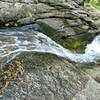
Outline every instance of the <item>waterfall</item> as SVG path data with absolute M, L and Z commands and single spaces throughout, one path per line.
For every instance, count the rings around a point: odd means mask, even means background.
M 1 65 L 6 63 L 12 60 L 13 59 L 22 52 L 28 52 L 32 51 L 35 52 L 39 52 L 55 54 L 58 56 L 63 57 L 75 62 L 80 63 L 89 63 L 94 62 L 94 63 L 99 60 L 100 60 L 100 35 L 96 36 L 94 40 L 89 44 L 87 44 L 85 51 L 85 53 L 83 54 L 78 54 L 74 53 L 58 44 L 47 36 L 42 33 L 34 31 L 29 31 L 31 32 L 26 31 L 14 30 L 10 29 L 12 30 L 1 30 L 0 33 L 0 61 L 1 61 L 0 63 Z

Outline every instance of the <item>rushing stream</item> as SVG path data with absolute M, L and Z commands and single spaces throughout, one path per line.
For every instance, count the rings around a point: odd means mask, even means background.
M 100 58 L 100 35 L 96 36 L 94 40 L 93 39 L 92 43 L 87 45 L 85 51 L 85 53 L 83 54 L 75 54 L 68 50 L 64 48 L 60 45 L 55 42 L 51 39 L 42 33 L 38 32 L 35 31 L 30 28 L 30 26 L 28 27 L 15 28 L 7 29 L 0 29 L 0 63 L 1 65 L 6 63 L 10 61 L 19 54 L 24 51 L 29 52 L 31 51 L 36 52 L 50 53 L 55 54 L 59 56 L 63 57 L 75 62 L 82 63 L 89 63 L 98 61 Z

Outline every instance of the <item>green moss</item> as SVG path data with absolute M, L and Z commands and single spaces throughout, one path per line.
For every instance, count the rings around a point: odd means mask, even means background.
M 82 47 L 86 45 L 86 41 L 79 42 L 77 41 L 73 44 L 73 48 L 76 49 L 79 47 Z
M 71 48 L 70 50 L 75 53 L 77 53 L 77 51 L 75 49 Z
M 57 39 L 57 36 L 54 40 L 58 43 L 62 45 L 64 47 L 74 52 L 74 53 L 79 52 L 83 52 L 85 47 L 87 43 L 87 41 L 77 41 L 73 39 L 62 40 L 62 39 L 58 37 Z
M 32 16 L 35 16 L 34 12 L 33 14 L 32 12 Z
M 15 25 L 13 26 L 18 27 L 18 24 L 16 23 L 13 24 Z
M 26 15 L 26 17 L 31 17 L 35 16 L 35 14 L 30 12 L 27 12 Z
M 73 44 L 73 48 L 76 49 L 77 47 L 81 47 L 79 46 L 82 44 L 77 41 Z

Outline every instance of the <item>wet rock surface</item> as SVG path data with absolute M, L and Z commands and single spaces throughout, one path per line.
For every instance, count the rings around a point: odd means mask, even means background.
M 24 52 L 15 58 L 15 59 L 5 66 L 6 67 L 9 69 L 13 66 L 10 65 L 18 65 L 20 62 L 23 69 L 23 75 L 18 76 L 14 76 L 16 77 L 16 80 L 11 83 L 5 90 L 2 97 L 1 96 L 0 100 L 5 100 L 9 99 L 20 100 L 24 99 L 27 100 L 67 100 L 84 100 L 84 98 L 88 99 L 89 100 L 96 100 L 100 99 L 100 85 L 92 79 L 86 74 L 76 65 L 70 64 L 72 63 L 66 60 L 67 59 L 60 58 L 55 55 L 48 54 L 32 53 L 34 52 L 26 53 Z M 16 69 L 11 71 L 12 75 L 14 73 L 12 72 L 18 69 Z M 94 91 L 95 92 L 90 92 L 91 90 L 92 88 Z M 2 84 L 1 81 L 0 83 Z M 6 79 L 5 81 L 7 81 Z M 8 77 L 9 79 L 9 76 Z
M 99 21 L 98 20 L 96 21 L 94 20 L 97 16 L 99 20 L 99 13 L 97 12 L 95 13 L 98 13 L 98 15 L 93 17 L 91 16 L 94 16 L 90 13 L 92 13 L 92 10 L 91 10 L 87 12 L 87 9 L 92 9 L 88 7 L 87 8 L 83 7 L 80 6 L 78 9 L 62 8 L 64 7 L 58 9 L 55 14 L 53 12 L 43 14 L 39 15 L 45 16 L 46 14 L 46 18 L 36 20 L 36 23 L 34 24 L 38 25 L 34 28 L 38 31 L 42 32 L 50 37 L 55 41 L 60 44 L 64 47 L 68 49 L 69 49 L 75 53 L 83 53 L 86 45 L 92 41 L 97 34 L 99 34 L 98 23 L 95 23 Z M 55 8 L 57 7 L 52 6 Z M 54 16 L 52 15 L 54 14 Z M 83 10 L 84 9 L 86 10 Z

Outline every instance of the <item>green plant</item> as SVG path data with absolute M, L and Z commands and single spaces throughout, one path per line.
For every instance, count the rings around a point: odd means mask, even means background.
M 28 12 L 26 13 L 26 17 L 31 17 L 35 16 L 34 13 Z
M 15 25 L 13 26 L 18 27 L 18 24 L 16 23 L 13 24 Z
M 90 0 L 89 3 L 89 5 L 95 7 L 95 8 L 100 10 L 100 0 Z

